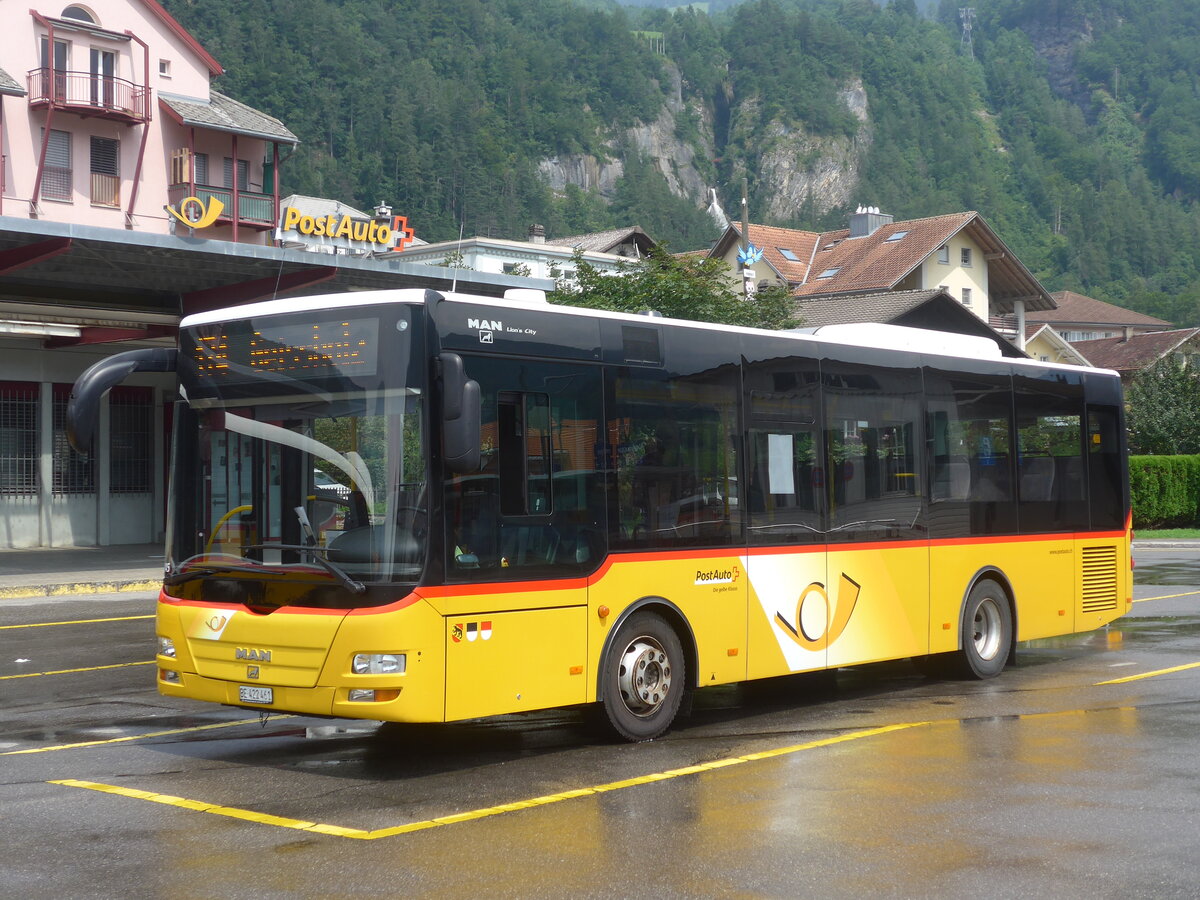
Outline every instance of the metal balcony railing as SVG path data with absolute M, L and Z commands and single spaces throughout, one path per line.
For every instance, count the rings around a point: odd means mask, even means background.
M 230 222 L 236 219 L 241 224 L 262 227 L 275 227 L 277 216 L 275 195 L 243 190 L 238 192 L 236 208 L 232 189 L 228 188 L 197 184 L 193 186 L 189 183 L 180 183 L 169 186 L 169 203 L 177 207 L 180 202 L 190 196 L 195 196 L 207 208 L 214 197 L 223 204 L 224 209 L 218 218 L 217 222 Z
M 52 69 L 43 67 L 29 71 L 26 79 L 30 106 L 49 106 L 86 115 L 92 115 L 120 119 L 131 122 L 147 122 L 150 117 L 150 89 L 124 79 L 85 72 Z

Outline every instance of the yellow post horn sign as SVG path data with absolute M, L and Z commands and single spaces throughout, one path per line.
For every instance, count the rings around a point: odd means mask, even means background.
M 168 206 L 167 211 L 185 225 L 191 228 L 203 228 L 212 225 L 224 210 L 225 204 L 215 196 L 210 196 L 207 208 L 202 200 L 195 196 L 189 196 L 180 201 L 178 209 Z M 193 213 L 190 208 L 194 205 L 199 211 Z

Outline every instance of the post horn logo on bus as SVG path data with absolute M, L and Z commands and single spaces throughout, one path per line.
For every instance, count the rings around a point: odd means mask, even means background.
M 794 618 L 790 618 L 782 612 L 776 612 L 775 620 L 784 628 L 784 634 L 804 649 L 812 651 L 822 651 L 845 631 L 860 594 L 861 586 L 843 572 L 841 577 L 835 606 L 830 610 L 830 597 L 822 583 L 812 582 L 802 591 L 797 601 Z
M 219 217 L 225 208 L 225 204 L 215 196 L 209 196 L 207 207 L 202 199 L 195 196 L 189 196 L 179 202 L 178 207 L 166 206 L 165 210 L 185 225 L 193 229 L 211 226 Z
M 390 226 L 375 219 L 353 218 L 349 214 L 316 216 L 308 215 L 295 207 L 286 207 L 283 212 L 281 231 L 297 231 L 304 236 L 339 238 L 378 245 L 381 249 L 386 247 L 393 251 L 402 251 L 414 238 L 414 231 L 408 224 L 406 216 L 394 215 Z

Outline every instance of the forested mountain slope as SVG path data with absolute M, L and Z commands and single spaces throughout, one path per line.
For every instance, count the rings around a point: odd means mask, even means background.
M 522 238 L 531 223 L 544 223 L 551 238 L 635 222 L 676 250 L 703 248 L 717 233 L 704 210 L 711 187 L 735 217 L 745 177 L 754 221 L 808 228 L 838 226 L 858 204 L 871 204 L 902 218 L 978 209 L 1050 290 L 1070 288 L 1190 325 L 1200 318 L 1200 4 L 1149 0 L 974 0 L 973 55 L 964 52 L 957 0 L 943 0 L 932 19 L 921 15 L 914 0 L 758 0 L 710 4 L 711 15 L 691 9 L 626 8 L 605 0 L 167 0 L 164 5 L 226 66 L 217 88 L 280 117 L 304 142 L 282 171 L 287 190 L 342 198 L 364 207 L 386 199 L 429 241 L 469 233 Z

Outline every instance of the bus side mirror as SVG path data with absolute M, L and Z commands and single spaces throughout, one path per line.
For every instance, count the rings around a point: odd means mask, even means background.
M 442 353 L 439 357 L 441 376 L 441 414 L 443 463 L 449 472 L 462 474 L 479 470 L 481 458 L 481 392 L 477 382 L 466 377 L 462 357 L 453 353 Z
M 65 426 L 68 441 L 73 449 L 85 456 L 89 455 L 96 430 L 102 396 L 130 375 L 139 372 L 176 372 L 177 352 L 176 348 L 148 348 L 129 351 L 105 358 L 92 365 L 77 378 L 73 386 L 66 411 Z

